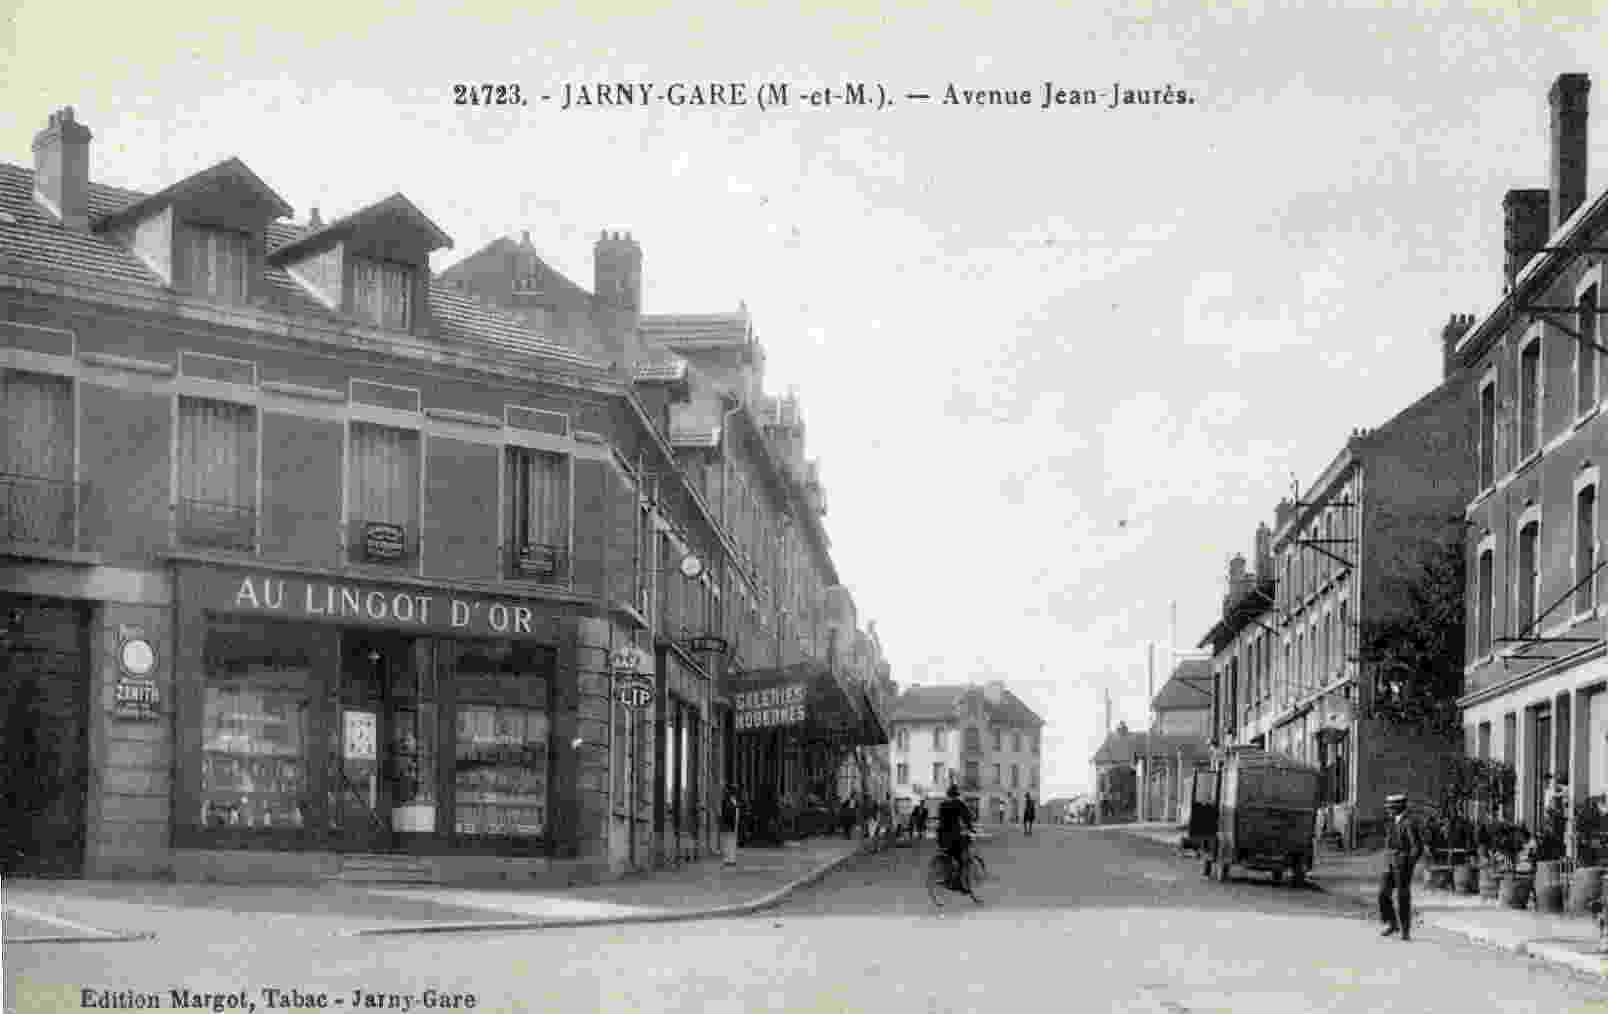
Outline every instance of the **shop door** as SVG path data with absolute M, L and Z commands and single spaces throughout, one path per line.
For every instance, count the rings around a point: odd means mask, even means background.
M 89 677 L 85 610 L 78 604 L 0 595 L 0 730 L 0 755 L 4 764 L 3 812 L 0 816 L 0 872 L 7 876 L 80 876 L 84 857 L 88 777 L 87 730 Z
M 381 852 L 410 850 L 434 834 L 436 827 L 436 773 L 435 750 L 437 718 L 429 668 L 418 663 L 415 640 L 390 634 L 346 630 L 343 635 L 343 668 L 340 692 L 340 715 L 334 731 L 339 739 L 337 784 L 339 838 L 348 849 Z

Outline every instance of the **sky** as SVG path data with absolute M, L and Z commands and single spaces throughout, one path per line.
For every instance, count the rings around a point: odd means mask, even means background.
M 1451 313 L 1486 313 L 1501 295 L 1502 193 L 1546 184 L 1547 87 L 1559 72 L 1593 75 L 1592 194 L 1603 188 L 1608 21 L 1603 3 L 1431 4 L 1391 11 L 1361 4 L 1071 4 L 706 5 L 487 3 L 152 3 L 99 9 L 88 32 L 77 4 L 14 0 L 0 35 L 0 160 L 29 165 L 31 136 L 64 104 L 95 132 L 90 167 L 96 181 L 150 191 L 237 155 L 306 218 L 315 206 L 327 220 L 400 189 L 456 240 L 436 269 L 524 229 L 546 261 L 589 288 L 592 242 L 601 230 L 628 229 L 643 247 L 646 312 L 726 312 L 746 302 L 767 355 L 767 390 L 797 389 L 827 490 L 833 558 L 904 685 L 1003 679 L 1045 719 L 1044 796 L 1086 790 L 1110 692 L 1116 718 L 1146 720 L 1146 646 L 1193 648 L 1220 613 L 1227 564 L 1297 481 L 1310 483 L 1354 428 L 1379 425 L 1440 381 L 1440 329 Z M 883 85 L 894 101 L 884 109 L 715 107 L 558 108 L 566 84 L 683 84 Z M 516 83 L 532 103 L 518 108 L 454 106 L 454 83 Z M 966 107 L 937 101 L 953 88 L 1032 90 L 1034 105 Z M 1114 86 L 1184 90 L 1193 103 L 1106 108 Z M 1097 91 L 1099 104 L 1038 108 L 1044 84 Z

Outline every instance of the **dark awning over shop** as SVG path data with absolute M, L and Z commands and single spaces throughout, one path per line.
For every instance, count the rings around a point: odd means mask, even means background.
M 849 686 L 827 666 L 808 662 L 788 666 L 727 675 L 723 681 L 725 691 L 733 703 L 737 734 L 789 728 L 806 740 L 817 739 L 851 745 L 875 745 L 888 741 L 861 689 Z

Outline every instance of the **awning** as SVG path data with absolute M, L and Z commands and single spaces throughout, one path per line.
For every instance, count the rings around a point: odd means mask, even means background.
M 816 739 L 848 745 L 879 745 L 889 741 L 862 689 L 848 685 L 827 666 L 812 661 L 783 667 L 728 674 L 722 679 L 723 690 L 733 702 L 737 735 L 781 728 L 794 730 L 807 740 Z

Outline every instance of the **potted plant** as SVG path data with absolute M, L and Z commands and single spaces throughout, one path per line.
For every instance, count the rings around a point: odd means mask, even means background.
M 1499 879 L 1498 898 L 1504 906 L 1522 909 L 1528 907 L 1532 875 L 1522 869 L 1520 860 L 1530 841 L 1529 831 L 1521 825 L 1500 821 L 1493 823 L 1489 832 L 1490 849 L 1495 858 Z

